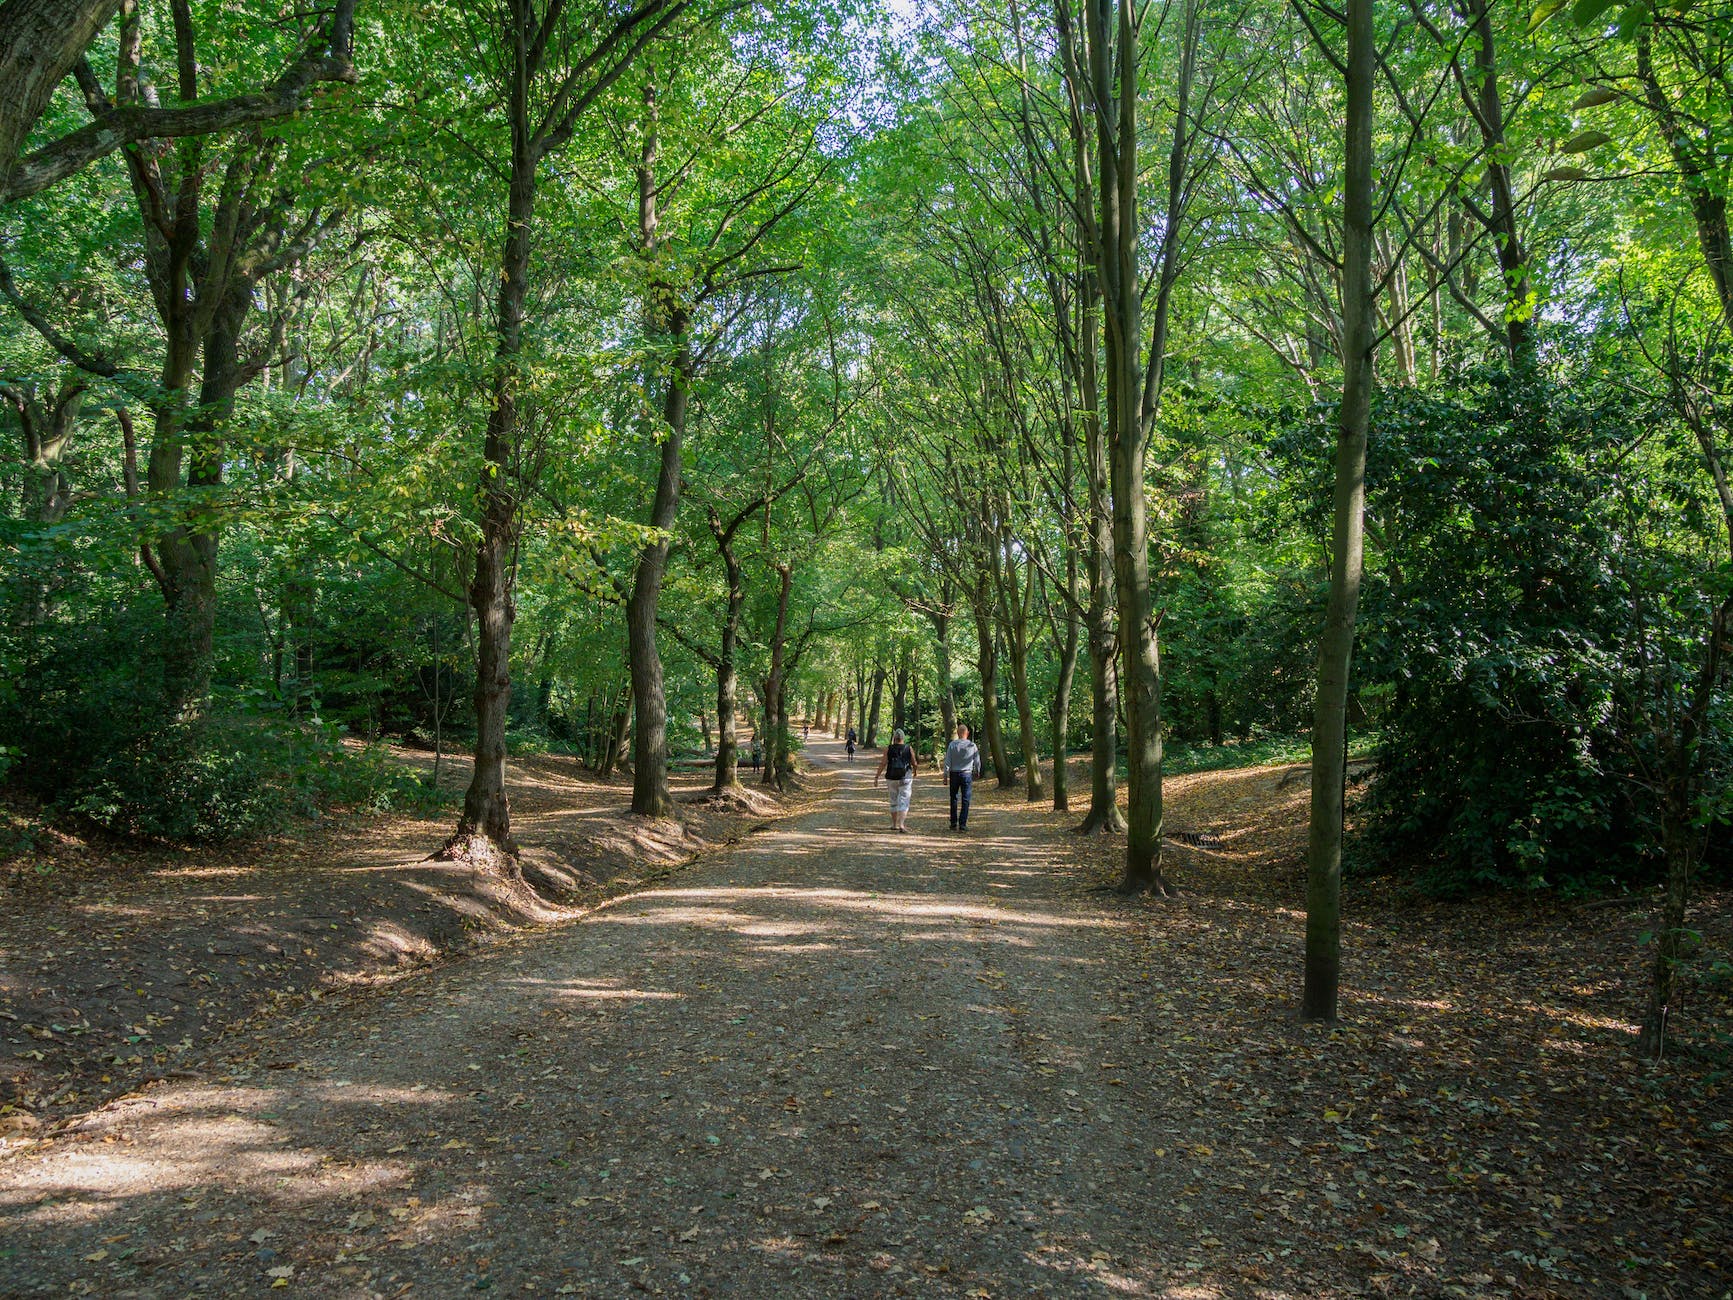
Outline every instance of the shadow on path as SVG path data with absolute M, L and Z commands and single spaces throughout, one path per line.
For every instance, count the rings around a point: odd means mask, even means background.
M 1187 1174 L 1152 1163 L 1138 1131 L 1149 1123 L 1151 1100 L 1131 1100 L 1135 1066 L 1111 1055 L 1119 1005 L 1109 947 L 1126 923 L 1105 904 L 1080 899 L 1049 844 L 1014 809 L 983 809 L 969 837 L 945 832 L 937 781 L 921 782 L 908 835 L 893 835 L 863 754 L 828 805 L 701 864 L 675 886 L 632 895 L 510 950 L 288 1026 L 272 1066 L 205 1085 L 161 1087 L 92 1115 L 78 1138 L 0 1167 L 0 1290 L 7 1294 L 238 1295 L 287 1283 L 298 1295 L 451 1295 L 458 1290 L 613 1296 L 633 1290 L 714 1296 L 1224 1294 L 1166 1286 L 1172 1253 L 1192 1248 L 1200 1232 L 1152 1223 L 1151 1209 L 1178 1197 Z

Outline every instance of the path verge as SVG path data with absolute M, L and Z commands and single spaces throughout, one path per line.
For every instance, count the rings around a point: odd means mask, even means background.
M 414 970 L 466 955 L 537 927 L 570 919 L 609 897 L 645 884 L 798 809 L 823 793 L 823 780 L 802 795 L 710 801 L 701 775 L 676 776 L 677 816 L 657 823 L 630 816 L 628 780 L 601 781 L 568 758 L 538 755 L 513 762 L 508 778 L 528 886 L 425 857 L 449 828 L 449 815 L 351 815 L 262 843 L 203 850 L 152 849 L 59 837 L 43 863 L 10 863 L 0 938 L 0 1155 L 40 1141 L 101 1102 L 156 1081 L 204 1077 L 214 1054 L 230 1059 L 260 1050 L 254 1040 L 273 1018 L 340 992 L 389 983 Z M 447 760 L 440 784 L 459 792 L 468 778 L 468 763 Z M 428 767 L 428 755 L 398 750 L 397 761 Z

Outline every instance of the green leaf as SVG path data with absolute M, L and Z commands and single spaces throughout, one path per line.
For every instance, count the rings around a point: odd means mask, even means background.
M 1572 19 L 1580 27 L 1589 27 L 1604 15 L 1619 0 L 1575 0 L 1572 10 Z
M 1620 15 L 1617 28 L 1619 38 L 1629 38 L 1650 16 L 1648 5 L 1641 0 L 1626 5 Z
M 1571 105 L 1571 111 L 1579 111 L 1613 102 L 1621 98 L 1620 92 L 1607 87 L 1593 87 L 1583 92 Z
M 1569 0 L 1543 0 L 1532 13 L 1528 26 L 1530 34 L 1537 30 L 1566 6 Z
M 1567 154 L 1582 153 L 1610 142 L 1612 137 L 1609 133 L 1599 130 L 1588 130 L 1579 133 L 1559 146 L 1559 152 Z

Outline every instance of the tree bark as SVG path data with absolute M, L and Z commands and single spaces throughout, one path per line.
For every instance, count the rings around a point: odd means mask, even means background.
M 1068 753 L 1071 699 L 1079 653 L 1079 626 L 1075 609 L 1067 602 L 1064 615 L 1064 635 L 1059 647 L 1058 671 L 1050 709 L 1053 809 L 1059 812 L 1069 811 L 1069 792 Z M 1067 559 L 1072 572 L 1067 576 L 1071 586 L 1075 590 L 1075 553 Z
M 474 698 L 476 737 L 472 774 L 458 825 L 441 856 L 486 860 L 499 856 L 515 858 L 504 775 L 510 694 L 510 642 L 515 613 L 513 553 L 517 539 L 518 503 L 511 482 L 519 419 L 519 365 L 525 316 L 538 160 L 530 143 L 527 72 L 520 59 L 512 87 L 512 168 L 497 306 L 497 332 L 492 401 L 483 447 L 481 536 L 468 595 L 477 621 L 477 672 Z
M 1025 797 L 1027 802 L 1040 802 L 1045 796 L 1041 772 L 1032 699 L 1028 678 L 1028 649 L 1027 624 L 1025 618 L 1021 631 L 1011 630 L 1007 637 L 1007 650 L 1011 668 L 1013 695 L 1018 714 L 1019 738 L 1025 773 Z
M 682 445 L 695 362 L 688 333 L 689 317 L 671 284 L 652 279 L 645 314 L 651 333 L 669 339 L 673 350 L 665 382 L 659 432 L 661 439 L 660 469 L 649 521 L 656 537 L 642 549 L 626 609 L 630 662 L 636 704 L 632 812 L 641 816 L 666 817 L 674 810 L 667 774 L 666 699 L 657 639 L 657 619 L 661 586 L 680 501 Z M 638 171 L 640 245 L 647 260 L 659 247 L 656 174 L 659 153 L 658 110 L 654 80 L 646 82 L 644 142 Z
M 649 523 L 658 531 L 658 539 L 643 548 L 626 608 L 632 677 L 637 704 L 635 724 L 633 813 L 662 818 L 674 809 L 667 774 L 666 703 L 661 663 L 656 642 L 656 624 L 661 586 L 679 503 L 681 484 L 681 453 L 693 359 L 682 326 L 679 344 L 663 405 L 664 438 L 661 449 L 660 472 Z
M 739 622 L 744 595 L 739 562 L 730 544 L 722 547 L 729 592 L 721 639 L 720 653 L 716 664 L 718 725 L 712 792 L 717 793 L 739 788 L 737 723 L 738 689 L 736 658 Z
M 1015 784 L 1015 775 L 1006 750 L 998 702 L 998 651 L 994 640 L 990 598 L 987 586 L 988 579 L 983 571 L 979 578 L 973 618 L 977 636 L 977 669 L 981 685 L 981 732 L 1000 788 L 1008 788 Z
M 1343 261 L 1341 294 L 1344 382 L 1337 436 L 1330 591 L 1319 653 L 1313 729 L 1304 982 L 1301 1014 L 1308 1020 L 1333 1020 L 1337 1017 L 1340 961 L 1340 866 L 1345 805 L 1346 721 L 1359 591 L 1362 577 L 1366 458 L 1372 396 L 1375 331 L 1371 276 L 1373 225 L 1372 125 L 1375 60 L 1372 0 L 1346 0 L 1347 27 Z
M 862 742 L 865 748 L 874 748 L 877 744 L 877 735 L 881 714 L 883 692 L 886 676 L 886 670 L 881 662 L 875 663 L 870 688 L 870 699 Z
M 777 613 L 771 641 L 770 667 L 763 693 L 766 733 L 762 747 L 765 765 L 761 785 L 781 789 L 784 765 L 782 754 L 787 734 L 780 701 L 784 690 L 783 677 L 787 638 L 787 619 L 792 590 L 793 566 L 784 562 L 774 566 L 779 578 Z
M 1505 296 L 1504 312 L 1508 353 L 1513 365 L 1527 365 L 1533 361 L 1531 281 L 1517 223 L 1518 217 L 1506 139 L 1490 0 L 1468 0 L 1468 11 L 1474 33 L 1474 81 L 1478 84 L 1474 112 L 1482 137 L 1487 166 L 1487 179 L 1491 197 L 1490 225 L 1494 236 Z
M 1162 820 L 1161 678 L 1156 624 L 1150 596 L 1145 472 L 1149 442 L 1162 393 L 1171 298 L 1181 263 L 1181 227 L 1185 218 L 1191 148 L 1190 96 L 1198 41 L 1198 6 L 1189 0 L 1179 10 L 1184 24 L 1167 170 L 1166 206 L 1159 224 L 1159 247 L 1153 274 L 1143 268 L 1139 245 L 1145 223 L 1138 213 L 1141 32 L 1144 13 L 1132 0 L 1092 0 L 1084 7 L 1084 62 L 1078 59 L 1065 4 L 1060 5 L 1061 50 L 1067 76 L 1095 126 L 1094 173 L 1098 204 L 1092 226 L 1084 231 L 1102 301 L 1106 438 L 1122 695 L 1127 730 L 1128 822 L 1123 892 L 1171 892 L 1161 870 Z M 1153 283 L 1155 297 L 1145 345 L 1144 284 Z
M 0 85 L 7 89 L 0 97 L 0 195 L 10 190 L 23 146 L 61 81 L 69 74 L 102 29 L 120 8 L 120 0 L 7 0 L 0 8 Z
M 609 728 L 605 738 L 599 773 L 604 779 L 612 776 L 618 766 L 625 749 L 632 712 L 632 689 L 629 681 L 618 698 L 610 720 Z
M 907 708 L 909 687 L 912 674 L 910 656 L 905 652 L 899 659 L 893 679 L 892 710 L 892 724 L 894 729 L 906 729 L 908 722 Z
M 1079 342 L 1079 380 L 1084 409 L 1084 473 L 1090 523 L 1085 546 L 1086 583 L 1089 597 L 1087 627 L 1092 693 L 1091 806 L 1078 831 L 1122 833 L 1127 825 L 1118 805 L 1117 740 L 1118 696 L 1115 664 L 1118 654 L 1113 599 L 1111 485 L 1108 469 L 1106 431 L 1101 417 L 1097 330 L 1100 296 L 1095 276 L 1087 276 L 1080 311 Z
M 947 608 L 925 612 L 935 632 L 934 652 L 943 738 L 948 743 L 956 734 L 957 719 L 955 694 L 952 683 L 953 671 L 948 640 L 951 616 Z

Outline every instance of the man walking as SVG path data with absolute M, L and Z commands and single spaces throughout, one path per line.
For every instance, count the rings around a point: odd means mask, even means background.
M 957 736 L 947 747 L 944 762 L 950 793 L 950 830 L 966 830 L 971 800 L 973 778 L 981 773 L 982 767 L 979 749 L 970 739 L 968 724 L 958 723 Z

